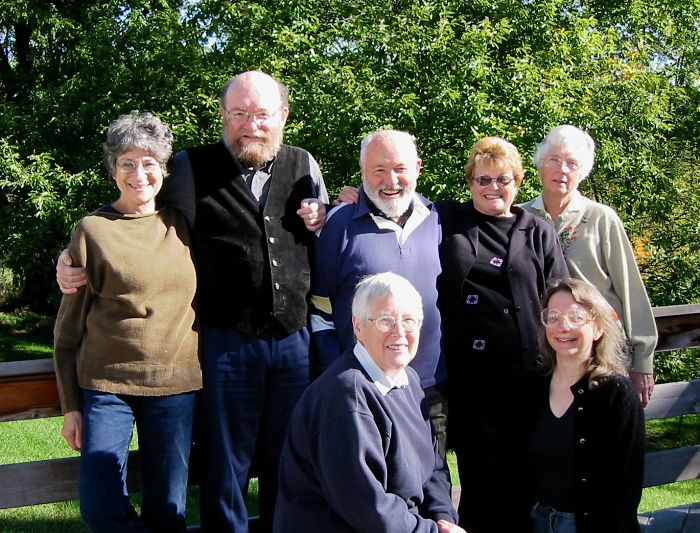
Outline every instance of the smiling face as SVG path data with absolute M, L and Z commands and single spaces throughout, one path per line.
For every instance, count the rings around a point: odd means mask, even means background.
M 477 162 L 474 166 L 472 178 L 469 180 L 475 209 L 481 213 L 491 216 L 505 218 L 513 216 L 510 210 L 517 193 L 516 181 L 514 180 L 506 185 L 498 184 L 495 178 L 500 176 L 514 178 L 512 169 L 506 165 L 490 165 L 483 162 Z M 489 185 L 482 186 L 477 183 L 473 178 L 482 176 L 494 178 Z
M 155 208 L 155 198 L 162 186 L 163 180 L 163 170 L 157 160 L 148 152 L 142 149 L 131 149 L 118 156 L 115 165 L 113 177 L 120 192 L 120 198 L 115 202 L 114 207 L 124 214 L 153 212 Z
M 380 296 L 371 299 L 368 318 L 374 319 L 384 315 L 389 315 L 395 319 L 396 324 L 393 329 L 385 333 L 378 330 L 373 321 L 362 321 L 353 315 L 352 319 L 354 332 L 357 340 L 363 344 L 369 354 L 382 371 L 392 378 L 402 369 L 406 367 L 415 356 L 418 345 L 420 330 L 417 326 L 412 332 L 407 332 L 400 321 L 410 313 L 403 313 L 392 296 Z
M 580 164 L 580 160 L 574 152 L 561 146 L 552 146 L 544 155 L 538 171 L 542 184 L 543 194 L 548 197 L 559 200 L 571 197 L 578 187 L 581 180 L 580 175 L 580 169 L 575 170 L 570 167 L 575 166 Z
M 590 311 L 584 306 L 578 303 L 568 291 L 559 291 L 552 295 L 547 304 L 547 309 L 559 312 L 560 318 L 553 324 L 545 328 L 545 332 L 547 341 L 556 354 L 557 364 L 575 362 L 583 364 L 591 357 L 593 349 L 593 343 L 601 337 L 603 331 L 593 318 L 581 326 L 575 327 L 570 325 L 564 317 L 575 311 L 582 311 L 590 315 Z
M 420 171 L 422 162 L 418 157 L 415 146 L 407 136 L 395 136 L 378 134 L 367 146 L 361 162 L 363 185 L 365 192 L 372 202 L 388 217 L 396 219 L 405 213 L 411 203 Z
M 275 157 L 282 144 L 283 130 L 289 111 L 282 103 L 279 87 L 274 79 L 260 72 L 247 72 L 239 76 L 229 87 L 225 95 L 221 112 L 224 123 L 223 130 L 223 139 L 226 145 L 244 165 L 259 168 Z M 267 117 L 262 120 L 256 117 Z

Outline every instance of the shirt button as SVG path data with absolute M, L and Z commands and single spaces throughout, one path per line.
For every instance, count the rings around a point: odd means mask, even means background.
M 584 438 L 582 438 L 579 440 L 580 444 L 584 444 L 586 443 L 586 439 Z
M 581 482 L 584 483 L 588 482 L 587 481 L 587 478 L 581 478 Z
M 504 314 L 509 314 L 509 310 L 508 308 L 504 308 L 503 310 Z
M 515 309 L 518 313 L 521 309 L 521 307 L 519 306 L 515 306 Z
M 278 262 L 277 260 L 273 259 L 271 262 L 273 266 L 277 267 L 279 263 Z
M 274 284 L 274 288 L 277 290 L 281 289 L 280 288 L 280 284 L 276 282 Z
M 579 395 L 583 395 L 584 394 L 584 390 L 580 388 L 577 391 L 577 392 Z
M 275 243 L 275 238 L 273 237 L 269 237 L 268 240 L 271 243 Z
M 264 216 L 264 220 L 269 222 L 271 220 L 270 216 L 266 216 L 268 215 Z

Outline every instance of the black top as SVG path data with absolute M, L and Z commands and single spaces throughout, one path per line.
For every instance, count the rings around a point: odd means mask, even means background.
M 562 512 L 575 512 L 574 495 L 573 443 L 574 439 L 574 408 L 572 403 L 564 414 L 558 418 L 553 414 L 548 404 L 544 407 L 530 439 L 528 450 L 529 461 L 534 473 L 534 499 L 541 504 L 550 506 Z
M 636 533 L 640 530 L 637 518 L 637 509 L 642 494 L 644 447 L 644 413 L 634 386 L 628 378 L 620 376 L 610 376 L 599 380 L 597 386 L 589 387 L 587 374 L 571 388 L 574 398 L 571 410 L 574 420 L 570 444 L 572 451 L 574 513 L 576 517 L 576 529 L 578 533 Z M 536 426 L 538 419 L 548 401 L 551 377 L 533 377 L 528 382 L 524 398 L 529 406 L 526 417 L 532 431 Z M 534 472 L 526 475 L 526 479 L 532 480 L 536 477 Z M 551 440 L 564 437 L 551 435 Z

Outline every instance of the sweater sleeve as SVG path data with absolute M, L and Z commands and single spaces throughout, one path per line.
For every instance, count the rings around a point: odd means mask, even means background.
M 81 409 L 80 390 L 77 374 L 77 357 L 83 338 L 87 316 L 94 297 L 93 286 L 88 279 L 88 284 L 78 290 L 76 294 L 63 295 L 54 328 L 54 365 L 57 378 L 58 389 L 63 413 Z M 71 256 L 77 265 L 85 266 L 87 262 L 87 249 L 85 235 L 80 222 L 74 230 L 69 248 Z
M 570 274 L 562 251 L 560 242 L 555 230 L 549 223 L 542 224 L 543 230 L 543 241 L 545 261 L 545 277 L 547 285 L 558 279 L 568 277 Z
M 320 484 L 327 500 L 335 512 L 356 531 L 370 533 L 381 531 L 407 532 L 437 532 L 436 521 L 424 518 L 409 510 L 408 503 L 397 495 L 387 492 L 386 485 L 388 476 L 382 441 L 388 437 L 381 434 L 374 419 L 369 413 L 351 412 L 326 425 L 318 435 L 317 460 Z
M 159 193 L 157 198 L 158 204 L 172 207 L 180 211 L 185 217 L 191 229 L 194 224 L 196 205 L 196 200 L 194 178 L 192 167 L 187 152 L 183 150 L 177 153 L 171 161 L 171 174 L 164 180 L 162 189 Z
M 314 250 L 314 264 L 310 304 L 310 316 L 311 332 L 321 370 L 325 370 L 332 363 L 341 356 L 342 350 L 333 317 L 333 304 L 338 264 L 339 251 L 336 244 L 336 233 L 331 226 L 324 229 L 316 240 Z
M 606 433 L 611 437 L 608 450 L 601 450 L 601 456 L 607 457 L 606 463 L 608 470 L 607 494 L 600 494 L 599 502 L 602 519 L 601 525 L 611 532 L 620 532 L 629 531 L 629 524 L 636 522 L 637 509 L 641 498 L 643 481 L 644 441 L 644 415 L 642 406 L 632 383 L 625 378 L 612 380 L 609 384 L 611 400 L 606 414 L 608 421 Z
M 632 370 L 636 372 L 653 373 L 653 355 L 657 340 L 657 331 L 650 302 L 637 264 L 631 244 L 625 232 L 622 222 L 616 214 L 610 210 L 607 227 L 609 231 L 606 239 L 603 243 L 604 251 L 603 256 L 607 262 L 606 267 L 609 274 L 613 290 L 620 300 L 622 313 L 621 319 L 628 339 L 632 347 Z

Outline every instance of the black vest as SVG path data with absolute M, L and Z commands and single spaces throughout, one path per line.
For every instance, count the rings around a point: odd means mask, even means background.
M 187 150 L 193 171 L 196 195 L 196 213 L 192 235 L 198 272 L 198 301 L 201 323 L 205 326 L 230 327 L 249 333 L 258 334 L 270 327 L 281 334 L 292 334 L 307 323 L 307 297 L 310 287 L 310 257 L 313 234 L 307 230 L 296 212 L 303 198 L 317 197 L 317 189 L 310 174 L 309 154 L 300 148 L 283 145 L 276 157 L 272 172 L 269 193 L 264 210 L 251 192 L 241 174 L 241 167 L 222 142 Z

